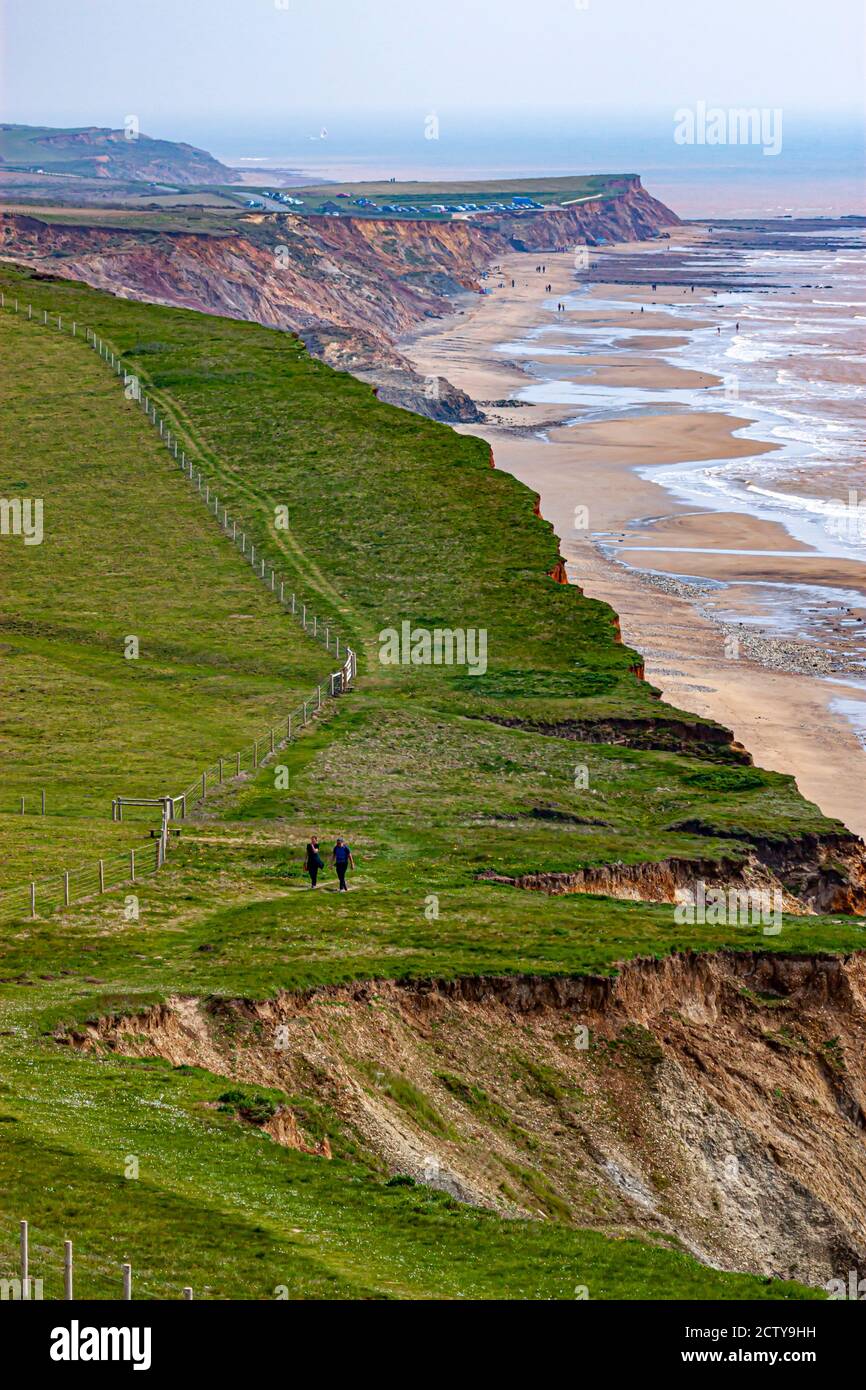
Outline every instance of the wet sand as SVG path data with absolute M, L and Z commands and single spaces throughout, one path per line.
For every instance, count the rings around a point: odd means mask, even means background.
M 831 683 L 799 670 L 780 669 L 772 643 L 751 642 L 731 656 L 730 627 L 707 616 L 706 605 L 677 591 L 689 586 L 640 573 L 641 567 L 666 575 L 724 582 L 721 605 L 729 593 L 750 633 L 747 589 L 736 589 L 741 580 L 866 590 L 866 566 L 851 558 L 828 559 L 791 536 L 782 524 L 737 512 L 706 511 L 676 501 L 666 489 L 634 471 L 642 465 L 753 457 L 774 447 L 732 433 L 748 422 L 718 411 L 653 414 L 567 424 L 579 413 L 574 406 L 548 403 L 499 404 L 538 380 L 526 370 L 528 359 L 497 350 L 500 345 L 522 342 L 531 329 L 554 324 L 542 341 L 547 349 L 568 347 L 567 323 L 592 322 L 592 296 L 658 303 L 650 326 L 672 332 L 653 341 L 656 347 L 680 341 L 683 324 L 660 306 L 694 302 L 695 324 L 713 322 L 699 313 L 703 295 L 669 287 L 595 285 L 576 316 L 545 307 L 576 289 L 572 253 L 546 254 L 544 274 L 535 274 L 538 254 L 514 253 L 489 277 L 490 294 L 462 296 L 459 313 L 430 325 L 400 344 L 420 372 L 445 376 L 483 405 L 487 423 L 456 428 L 488 438 L 498 467 L 512 473 L 541 495 L 541 510 L 560 536 L 570 578 L 590 595 L 608 601 L 621 617 L 624 640 L 645 655 L 647 677 L 670 703 L 727 725 L 760 766 L 794 775 L 803 794 L 858 833 L 866 834 L 866 753 L 850 721 L 830 707 L 841 698 L 866 701 L 866 687 Z M 720 380 L 647 358 L 645 338 L 627 336 L 640 309 L 604 315 L 604 324 L 624 330 L 609 350 L 589 356 L 544 355 L 562 377 L 596 367 L 593 383 L 627 380 L 634 385 L 699 387 Z M 693 234 L 680 228 L 673 237 L 686 242 Z M 852 679 L 833 666 L 838 681 Z M 805 666 L 815 658 L 805 649 Z

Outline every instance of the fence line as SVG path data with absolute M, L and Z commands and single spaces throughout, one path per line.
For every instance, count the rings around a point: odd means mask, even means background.
M 31 1257 L 34 1253 L 41 1258 L 39 1267 L 44 1269 L 48 1258 L 54 1258 L 52 1247 L 32 1243 L 29 1220 L 20 1220 L 17 1231 L 18 1259 L 18 1274 L 10 1276 L 0 1275 L 0 1301 L 43 1301 L 46 1297 L 44 1289 L 45 1274 L 34 1275 Z M 131 1301 L 133 1297 L 133 1271 L 130 1261 L 118 1265 L 119 1274 L 115 1276 L 94 1265 L 94 1256 L 84 1256 L 82 1271 L 87 1282 L 101 1281 L 107 1298 Z M 49 1292 L 48 1301 L 75 1301 L 74 1276 L 73 1241 L 64 1239 L 63 1246 L 62 1275 L 58 1277 L 58 1286 L 62 1277 L 63 1293 L 52 1299 Z M 185 1302 L 194 1299 L 192 1286 L 184 1286 L 180 1296 Z M 0 1221 L 0 1231 L 5 1236 L 12 1236 L 5 1221 Z
M 163 866 L 168 846 L 167 821 L 175 818 L 176 802 L 181 804 L 185 818 L 187 806 L 203 802 L 217 787 L 249 770 L 254 771 L 295 738 L 321 709 L 324 699 L 333 699 L 346 691 L 357 675 L 357 657 L 352 648 L 342 640 L 331 622 L 323 622 L 291 587 L 291 582 L 257 548 L 245 523 L 220 506 L 219 497 L 204 474 L 187 453 L 148 394 L 142 391 L 140 377 L 127 371 L 118 355 L 90 327 L 68 318 L 67 327 L 71 337 L 81 337 L 121 380 L 126 398 L 138 402 L 185 477 L 193 483 L 207 510 L 285 611 L 297 619 L 305 631 L 342 662 L 293 712 L 229 756 L 221 755 L 179 795 L 148 799 L 168 803 L 169 809 L 164 816 L 152 871 Z M 0 915 L 4 915 L 10 901 L 24 893 L 31 917 L 36 915 L 38 890 L 50 881 L 60 885 L 64 907 L 70 905 L 73 877 L 93 870 L 98 873 L 99 893 L 106 890 L 104 860 L 96 864 L 0 892 Z M 41 324 L 64 332 L 62 316 L 42 310 Z M 0 307 L 16 314 L 24 311 L 17 298 L 9 305 L 4 292 L 0 291 Z M 132 874 L 120 882 L 136 881 L 135 849 L 130 850 Z M 120 797 L 112 803 L 112 818 L 116 817 L 117 805 L 125 799 Z M 32 304 L 26 306 L 28 322 L 34 321 Z

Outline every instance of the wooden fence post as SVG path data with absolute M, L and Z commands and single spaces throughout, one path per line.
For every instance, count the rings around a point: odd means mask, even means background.
M 222 784 L 223 780 L 223 759 L 221 755 L 218 760 L 219 774 L 219 783 Z
M 183 1298 L 185 1301 L 189 1301 L 193 1300 L 193 1289 L 188 1286 L 183 1289 Z
M 207 792 L 207 773 L 203 771 L 202 776 L 202 798 L 205 799 Z
M 36 918 L 36 883 L 31 881 L 30 888 L 30 914 L 32 918 Z
M 122 1266 L 123 1278 L 123 1294 L 122 1296 L 124 1301 L 131 1301 L 132 1297 L 132 1275 L 131 1264 L 125 1262 Z
M 70 878 L 69 871 L 64 871 L 63 875 L 64 885 L 64 906 L 67 907 L 70 905 Z
M 136 880 L 135 849 L 131 847 L 130 852 L 130 876 L 133 884 Z
M 73 1301 L 73 1249 L 71 1241 L 67 1240 L 64 1243 L 64 1299 L 67 1301 Z
M 28 1224 L 27 1220 L 20 1220 L 20 1262 L 22 1298 L 28 1300 L 30 1296 L 29 1285 L 29 1243 Z
M 104 861 L 100 858 L 98 862 L 99 878 L 99 889 L 100 893 L 104 893 L 105 889 L 105 878 Z
M 254 740 L 254 755 L 253 764 L 254 768 L 257 768 L 259 763 L 258 754 L 258 740 Z
M 292 735 L 292 718 L 290 714 L 287 718 L 287 739 L 291 741 Z
M 236 776 L 240 776 L 241 768 L 241 754 L 239 750 L 236 754 Z
M 270 751 L 272 755 L 275 750 L 275 732 L 273 728 L 270 731 Z
M 20 814 L 23 815 L 25 814 L 25 799 L 22 795 L 20 802 Z
M 44 816 L 46 813 L 46 793 L 44 789 L 42 789 L 41 794 L 41 814 Z

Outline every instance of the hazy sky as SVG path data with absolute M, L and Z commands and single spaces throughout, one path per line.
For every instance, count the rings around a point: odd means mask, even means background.
M 360 120 L 387 110 L 507 109 L 515 115 L 545 108 L 609 109 L 623 117 L 705 101 L 719 105 L 755 105 L 831 114 L 862 110 L 864 99 L 864 8 L 861 0 L 587 0 L 503 0 L 135 0 L 2 0 L 2 119 L 30 123 L 119 125 L 133 112 L 149 134 L 182 139 L 211 120 L 216 127 L 259 125 L 303 110 L 326 118 L 336 111 L 354 112 Z

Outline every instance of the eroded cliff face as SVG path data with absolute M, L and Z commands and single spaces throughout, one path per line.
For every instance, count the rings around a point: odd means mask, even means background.
M 502 229 L 512 248 L 520 250 L 568 250 L 577 243 L 623 242 L 653 238 L 681 221 L 670 209 L 646 192 L 637 176 L 622 178 L 616 197 L 606 200 L 591 200 L 573 207 L 548 212 L 542 217 L 517 222 L 512 218 L 504 218 Z
M 64 1040 L 94 1051 L 164 1057 L 325 1105 L 373 1164 L 505 1214 L 564 1220 L 618 1234 L 632 1232 L 680 1242 L 707 1263 L 822 1284 L 866 1263 L 866 959 L 743 953 L 689 954 L 627 964 L 616 978 L 480 978 L 409 984 L 377 981 L 263 1001 L 177 999 L 134 1018 L 108 1019 Z M 268 1130 L 276 1141 L 330 1155 L 304 1133 L 287 1102 Z
M 462 291 L 480 291 L 479 272 L 509 250 L 546 248 L 652 236 L 679 220 L 632 179 L 626 179 L 618 196 L 544 214 L 496 217 L 482 222 L 311 217 L 288 214 L 251 214 L 237 231 L 215 234 L 134 230 L 43 221 L 37 217 L 8 213 L 0 216 L 0 255 L 48 274 L 76 280 L 128 298 L 173 305 L 251 321 L 298 333 L 316 356 L 376 384 L 381 398 L 439 419 L 473 421 L 482 417 L 468 397 L 445 381 L 420 378 L 392 344 L 426 317 L 450 313 L 452 297 Z
M 489 871 L 480 876 L 486 880 L 554 895 L 581 893 L 600 894 L 618 899 L 675 904 L 683 892 L 693 892 L 698 880 L 708 889 L 730 892 L 777 894 L 783 911 L 794 914 L 839 913 L 862 915 L 866 912 L 866 852 L 862 841 L 852 834 L 806 835 L 787 841 L 761 840 L 739 831 L 741 841 L 752 846 L 743 858 L 671 858 L 655 863 L 611 864 L 577 869 L 573 872 L 538 872 L 509 877 Z M 712 828 L 691 820 L 680 825 L 693 833 L 714 835 Z

